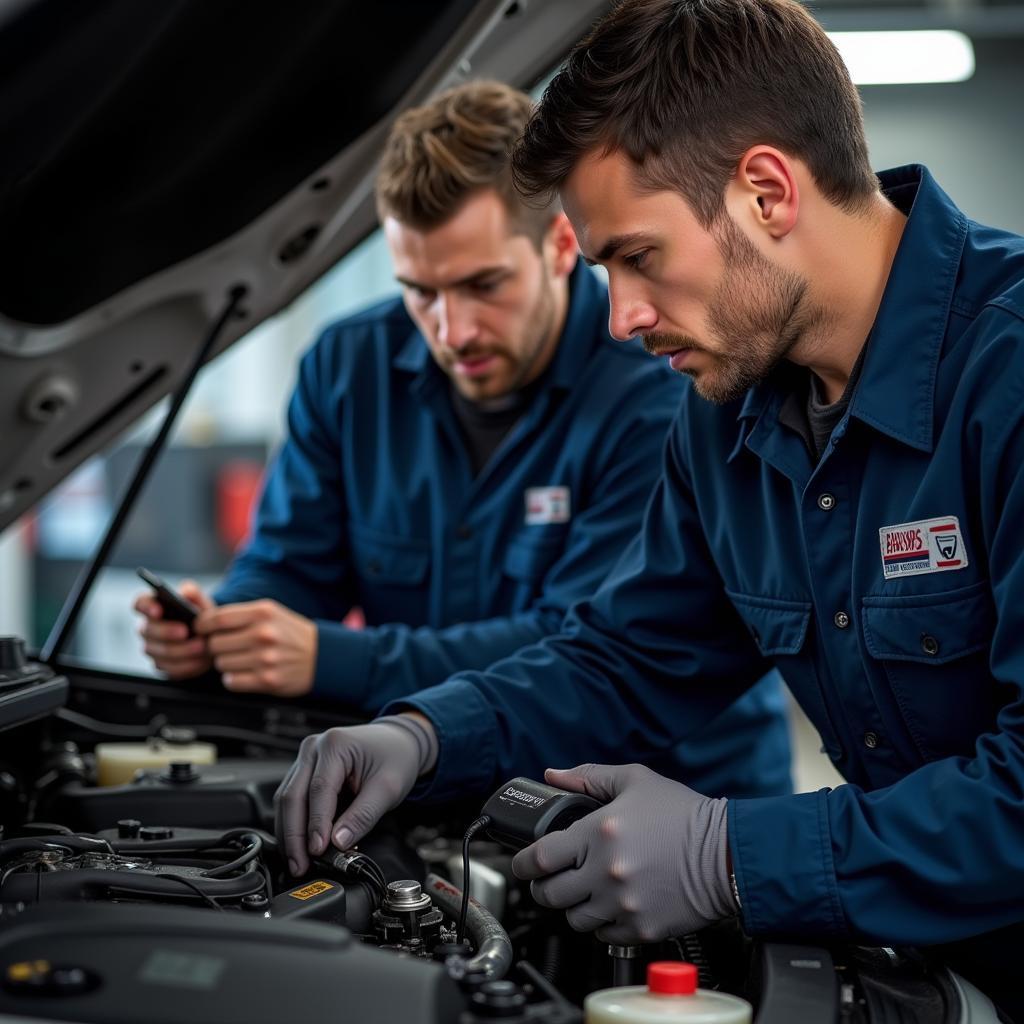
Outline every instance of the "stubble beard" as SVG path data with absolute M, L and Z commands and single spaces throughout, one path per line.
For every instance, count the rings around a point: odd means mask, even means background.
M 811 305 L 807 299 L 808 282 L 797 274 L 781 268 L 764 256 L 742 233 L 726 214 L 713 229 L 726 268 L 709 304 L 705 323 L 709 334 L 719 343 L 713 352 L 688 335 L 654 334 L 643 336 L 647 351 L 698 350 L 713 364 L 708 369 L 685 368 L 681 371 L 692 378 L 697 395 L 717 405 L 735 400 L 769 375 L 774 368 L 810 331 L 821 328 L 827 319 L 825 312 Z
M 552 282 L 545 277 L 534 305 L 523 326 L 524 335 L 530 339 L 529 343 L 521 346 L 514 343 L 487 347 L 487 351 L 497 356 L 509 369 L 501 384 L 500 390 L 492 391 L 488 381 L 481 381 L 478 388 L 460 388 L 465 397 L 485 407 L 492 404 L 499 405 L 510 396 L 521 389 L 538 375 L 534 370 L 555 330 L 556 305 Z M 542 265 L 541 274 L 546 273 Z

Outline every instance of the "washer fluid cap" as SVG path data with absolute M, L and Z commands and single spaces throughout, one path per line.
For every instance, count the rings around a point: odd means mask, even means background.
M 698 984 L 698 970 L 694 964 L 668 961 L 650 963 L 647 970 L 647 982 L 650 993 L 666 995 L 695 995 Z

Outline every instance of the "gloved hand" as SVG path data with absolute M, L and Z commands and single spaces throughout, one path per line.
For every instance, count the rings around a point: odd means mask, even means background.
M 310 865 L 307 853 L 319 857 L 332 841 L 340 849 L 349 849 L 369 831 L 387 811 L 399 804 L 412 789 L 418 777 L 434 768 L 438 749 L 436 734 L 428 718 L 416 712 L 408 712 L 363 725 L 335 728 L 304 738 L 297 758 L 275 795 L 275 822 L 277 837 L 283 845 L 292 875 L 303 875 Z M 343 786 L 355 794 L 351 802 L 331 826 Z
M 516 855 L 512 870 L 520 879 L 533 880 L 531 890 L 536 901 L 546 907 L 565 909 L 568 922 L 577 931 L 595 931 L 600 940 L 615 944 L 647 943 L 691 932 L 736 913 L 727 866 L 726 800 L 707 798 L 640 765 L 611 766 L 588 764 L 567 771 L 547 770 L 544 778 L 550 785 L 610 802 L 561 831 L 550 833 Z

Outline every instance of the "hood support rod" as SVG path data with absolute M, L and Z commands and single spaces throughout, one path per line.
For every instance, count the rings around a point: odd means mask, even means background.
M 79 575 L 40 653 L 40 660 L 50 665 L 63 649 L 75 626 L 94 583 L 115 545 L 156 462 L 163 450 L 175 421 L 196 377 L 208 359 L 225 328 L 235 315 L 248 290 L 245 286 L 237 285 L 230 290 L 227 303 L 201 344 L 186 375 L 172 394 L 170 407 L 155 437 L 142 454 L 108 527 L 96 550 Z

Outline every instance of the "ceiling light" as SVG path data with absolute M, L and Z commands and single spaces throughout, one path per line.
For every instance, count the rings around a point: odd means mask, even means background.
M 958 82 L 968 80 L 975 71 L 975 57 L 970 39 L 961 32 L 949 30 L 924 30 L 920 31 L 875 31 L 831 32 L 830 37 L 840 53 L 854 82 L 859 85 Z

